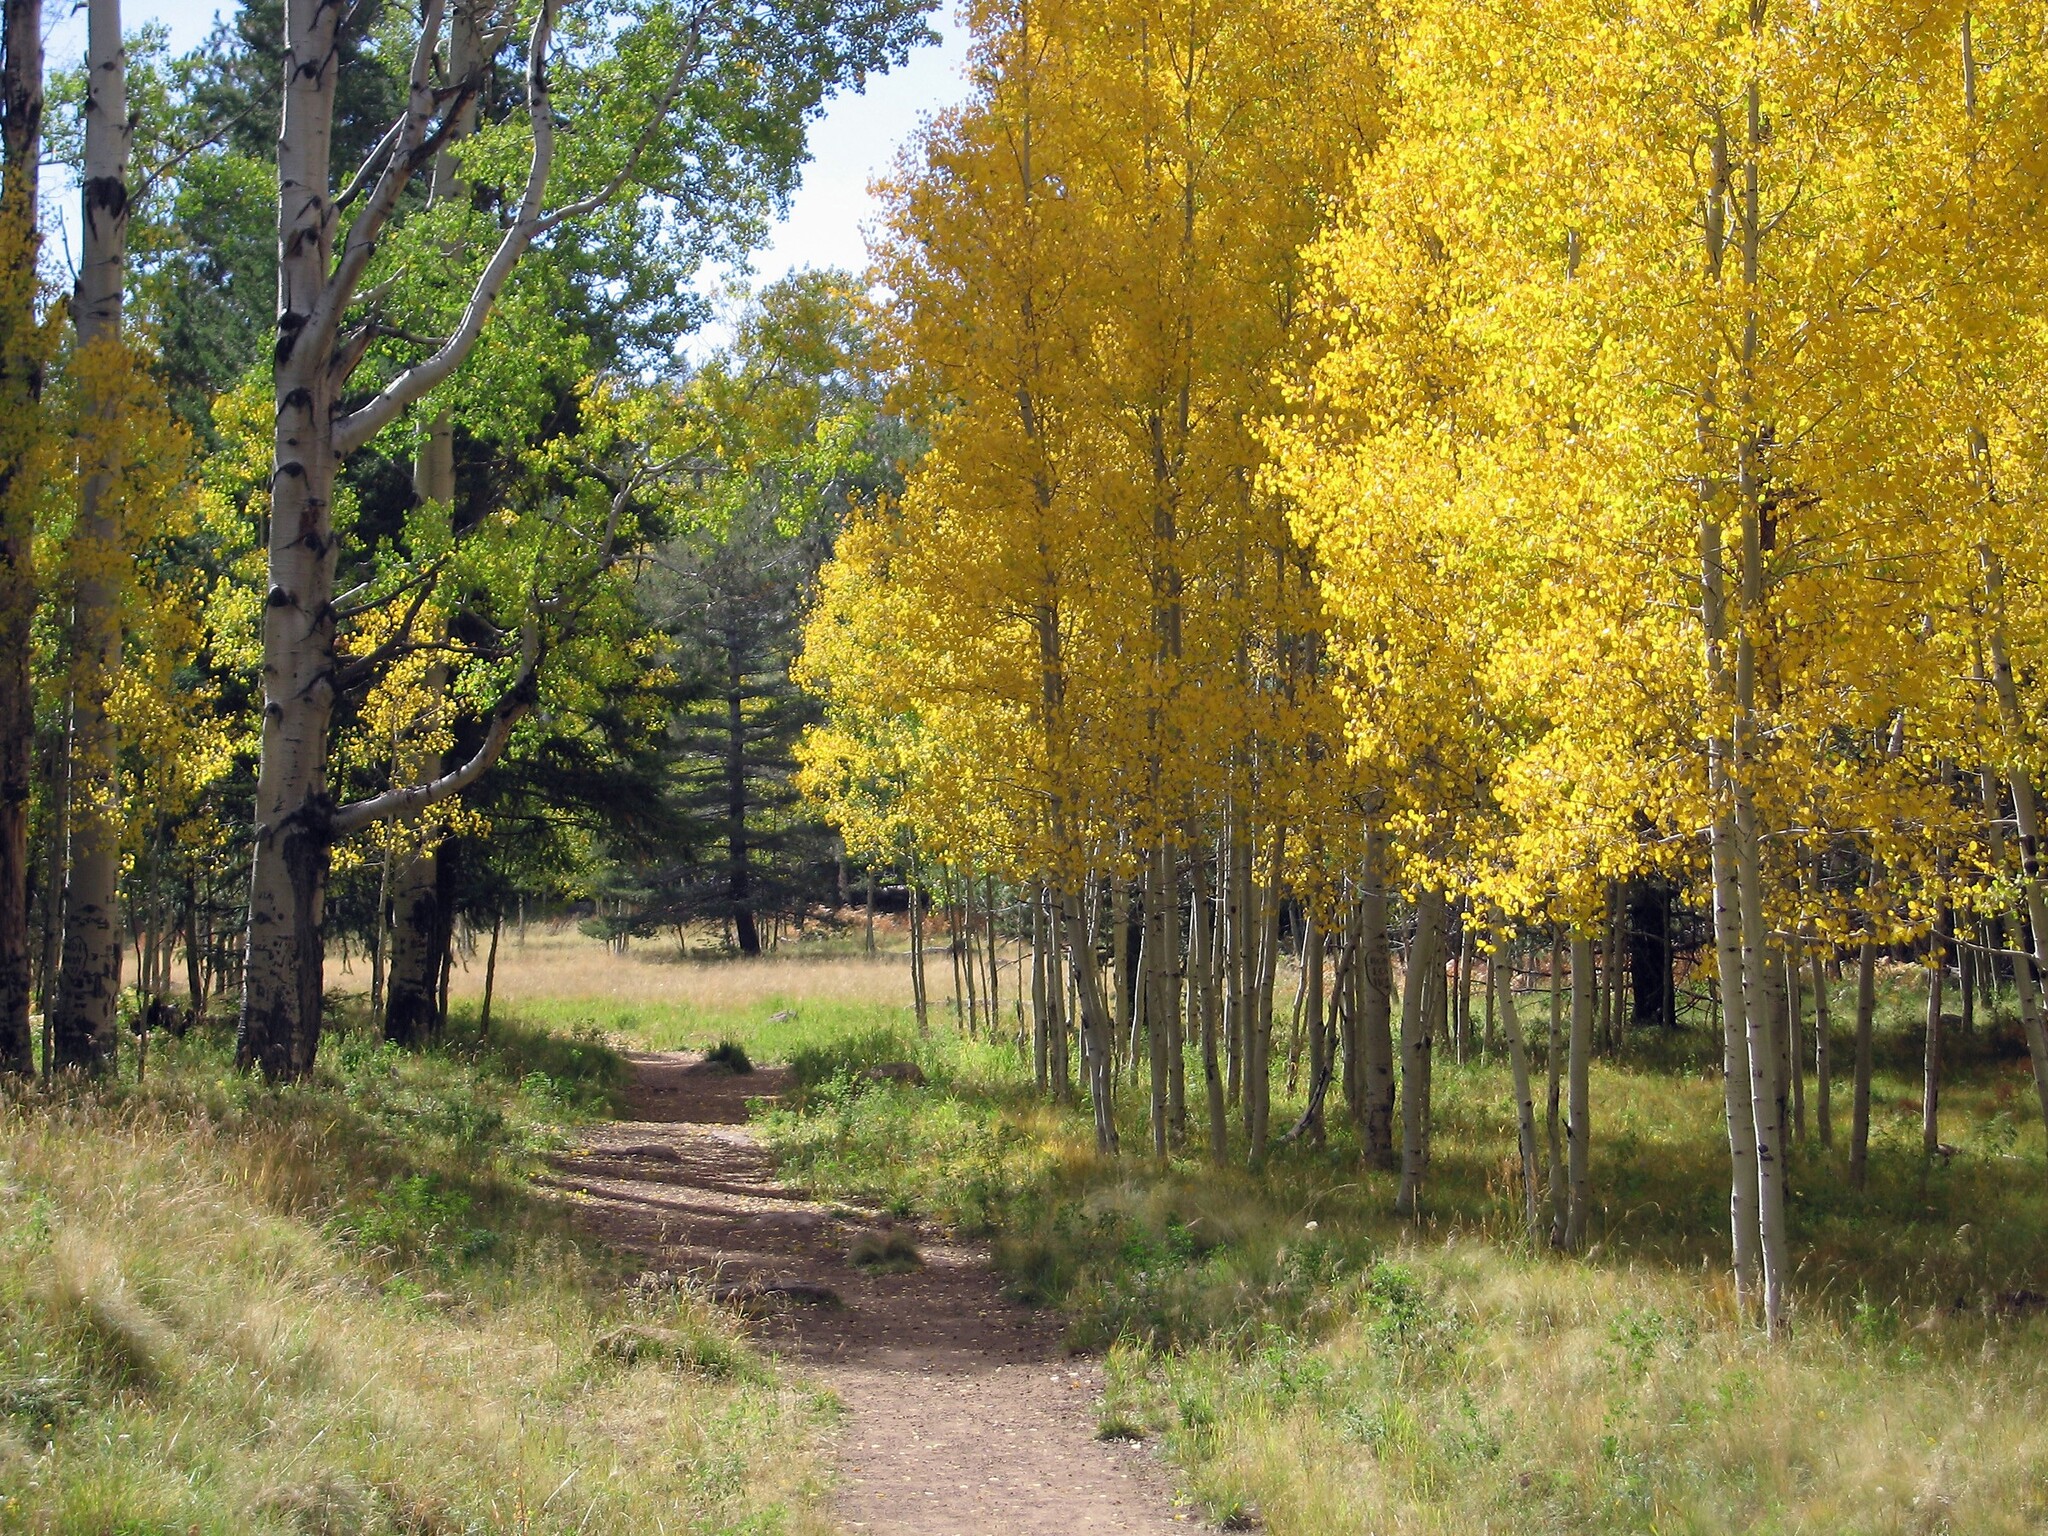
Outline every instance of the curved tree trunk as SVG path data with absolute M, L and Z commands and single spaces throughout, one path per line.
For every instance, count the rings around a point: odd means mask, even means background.
M 34 772 L 34 711 L 30 661 L 37 588 L 33 557 L 34 458 L 40 448 L 43 339 L 36 318 L 37 224 L 43 95 L 42 0 L 6 0 L 0 19 L 0 1072 L 27 1074 L 35 1067 L 30 1021 L 32 936 L 29 903 L 29 811 Z

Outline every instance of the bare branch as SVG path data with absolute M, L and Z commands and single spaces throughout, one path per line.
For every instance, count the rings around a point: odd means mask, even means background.
M 333 206 L 337 211 L 347 208 L 369 183 L 369 179 L 385 162 L 392 148 L 403 131 L 410 114 L 395 119 L 335 200 Z
M 377 669 L 396 657 L 408 646 L 413 625 L 436 584 L 431 578 L 421 582 L 401 622 L 389 637 L 367 654 L 338 669 L 334 683 L 337 692 L 345 692 L 373 676 Z
M 537 628 L 527 627 L 523 649 L 526 657 L 519 677 L 494 708 L 486 738 L 475 754 L 459 767 L 435 779 L 401 789 L 395 788 L 344 807 L 335 812 L 329 826 L 332 836 L 338 840 L 379 822 L 410 816 L 470 787 L 500 759 L 517 725 L 532 709 L 538 697 L 537 675 L 540 653 Z
M 377 396 L 336 423 L 336 451 L 343 455 L 353 452 L 458 369 L 470 354 L 514 268 L 536 237 L 613 199 L 629 180 L 665 122 L 701 52 L 696 31 L 622 168 L 597 192 L 551 212 L 544 211 L 544 194 L 554 155 L 554 119 L 546 78 L 547 49 L 553 21 L 553 0 L 543 0 L 529 45 L 528 112 L 533 140 L 533 155 L 519 209 L 478 280 L 458 325 L 438 351 L 395 377 Z
M 342 250 L 296 344 L 328 349 L 374 251 L 376 238 L 394 211 L 405 186 L 418 169 L 418 150 L 441 99 L 433 84 L 433 67 L 446 0 L 426 0 L 408 79 L 408 104 L 398 124 L 399 132 L 363 210 L 351 225 Z

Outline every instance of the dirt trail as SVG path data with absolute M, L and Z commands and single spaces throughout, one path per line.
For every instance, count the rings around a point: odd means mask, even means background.
M 746 1125 L 746 1099 L 777 1093 L 784 1079 L 772 1069 L 737 1077 L 688 1053 L 630 1053 L 629 1120 L 605 1125 L 556 1162 L 554 1179 L 594 1235 L 647 1259 L 650 1269 L 694 1276 L 759 1313 L 756 1334 L 845 1403 L 838 1443 L 837 1512 L 849 1530 L 881 1536 L 1158 1536 L 1195 1529 L 1194 1515 L 1172 1513 L 1171 1483 L 1146 1448 L 1094 1438 L 1100 1367 L 1062 1355 L 1052 1319 L 1003 1300 L 983 1251 L 919 1235 L 924 1266 L 905 1275 L 867 1276 L 848 1263 L 848 1247 L 875 1219 L 845 1208 L 823 1206 L 778 1183 L 768 1156 Z

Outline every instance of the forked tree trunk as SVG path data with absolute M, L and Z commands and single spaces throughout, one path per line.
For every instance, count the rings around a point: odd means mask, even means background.
M 111 705 L 121 666 L 123 577 L 127 564 L 116 480 L 121 471 L 113 445 L 120 406 L 110 394 L 121 371 L 128 215 L 127 177 L 131 134 L 119 0 L 89 0 L 85 120 L 85 168 L 81 186 L 83 250 L 76 291 L 75 316 L 80 353 L 91 360 L 84 374 L 82 484 L 70 555 L 76 569 L 70 649 L 72 829 L 68 877 L 64 886 L 63 951 L 52 1037 L 58 1066 L 97 1073 L 113 1062 L 122 958 L 117 904 L 121 838 L 118 745 Z
M 1101 986 L 1101 976 L 1079 899 L 1070 893 L 1062 896 L 1056 915 L 1056 942 L 1064 949 L 1076 984 L 1084 1060 L 1089 1082 L 1098 1153 L 1114 1155 L 1119 1147 L 1115 1121 L 1114 1084 L 1111 1034 L 1114 1027 Z
M 44 343 L 37 317 L 39 167 L 42 153 L 43 45 L 41 0 L 6 0 L 0 16 L 0 1073 L 29 1074 L 35 1067 L 30 1019 L 33 942 L 29 901 L 29 814 L 34 774 L 33 622 L 38 594 L 33 554 L 35 497 L 39 486 L 34 461 L 41 448 Z

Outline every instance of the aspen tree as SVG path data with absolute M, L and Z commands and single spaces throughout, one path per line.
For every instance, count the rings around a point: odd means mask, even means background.
M 113 1058 L 121 963 L 117 902 L 121 829 L 116 729 L 111 706 L 120 671 L 127 548 L 119 502 L 115 422 L 120 374 L 127 365 L 123 332 L 129 205 L 128 174 L 132 131 L 119 0 L 95 0 L 88 8 L 84 172 L 81 182 L 83 248 L 74 303 L 85 434 L 78 517 L 69 555 L 73 566 L 69 688 L 72 716 L 69 774 L 71 842 L 64 896 L 62 965 L 52 1035 L 58 1065 L 88 1071 L 104 1070 Z
M 338 464 L 456 374 L 471 356 L 515 270 L 534 242 L 609 203 L 633 183 L 644 159 L 675 155 L 679 125 L 717 138 L 735 119 L 669 118 L 693 74 L 734 90 L 733 109 L 801 120 L 831 83 L 899 57 L 917 23 L 894 6 L 852 17 L 834 10 L 793 20 L 741 3 L 677 15 L 658 9 L 606 37 L 606 49 L 552 56 L 558 3 L 542 0 L 525 38 L 524 172 L 511 174 L 500 230 L 448 335 L 393 371 L 361 404 L 345 404 L 346 388 L 381 333 L 381 315 L 365 311 L 366 278 L 415 178 L 432 164 L 452 119 L 480 89 L 473 79 L 444 90 L 434 68 L 447 9 L 442 0 L 428 0 L 412 39 L 406 107 L 357 174 L 336 190 L 331 157 L 339 9 L 310 0 L 286 0 L 283 117 L 278 142 L 279 305 L 272 381 L 276 421 L 264 627 L 263 722 L 238 1060 L 276 1080 L 310 1072 L 320 1032 L 322 909 L 334 842 L 382 821 L 414 814 L 464 791 L 494 763 L 535 701 L 543 638 L 538 612 L 525 628 L 521 662 L 497 703 L 477 752 L 449 772 L 335 809 L 326 783 L 335 687 L 335 489 Z M 556 207 L 547 205 L 559 133 L 555 91 L 567 81 L 588 99 L 574 126 L 625 130 L 612 145 L 578 143 L 569 160 L 577 184 Z M 698 156 L 700 166 L 751 170 L 777 153 L 758 144 L 738 153 Z M 607 115 L 607 105 L 630 112 L 630 127 Z

